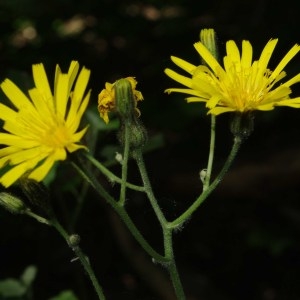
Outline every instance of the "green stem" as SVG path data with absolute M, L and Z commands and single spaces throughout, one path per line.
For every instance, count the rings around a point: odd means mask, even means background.
M 102 289 L 89 262 L 87 258 L 82 251 L 78 245 L 77 245 L 73 247 L 70 245 L 69 236 L 69 235 L 66 231 L 56 219 L 52 219 L 51 222 L 54 228 L 55 228 L 71 247 L 74 252 L 79 259 L 83 267 L 87 273 L 91 281 L 98 296 L 99 300 L 104 300 L 106 299 Z
M 178 300 L 184 300 L 186 299 L 182 284 L 180 279 L 175 260 L 174 256 L 173 245 L 173 238 L 172 233 L 173 229 L 166 229 L 164 237 L 164 241 L 165 255 L 170 261 L 167 265 L 168 269 L 174 289 Z
M 165 257 L 170 261 L 167 265 L 168 269 L 175 292 L 177 296 L 178 300 L 186 300 L 185 296 L 181 281 L 178 273 L 174 256 L 173 247 L 173 238 L 172 234 L 173 228 L 169 228 L 168 223 L 158 204 L 153 192 L 149 178 L 147 173 L 146 168 L 141 150 L 136 150 L 135 154 L 135 158 L 141 175 L 142 180 L 144 184 L 145 190 L 151 205 L 159 221 L 163 231 Z
M 161 226 L 164 228 L 167 223 L 168 225 L 168 223 L 158 204 L 153 192 L 149 178 L 146 169 L 141 150 L 137 149 L 139 150 L 136 150 L 134 158 L 135 158 L 139 169 L 144 186 L 145 190 L 151 205 L 159 221 Z
M 211 115 L 211 127 L 210 142 L 209 155 L 207 167 L 206 172 L 206 174 L 203 185 L 203 191 L 206 191 L 208 188 L 210 184 L 210 180 L 212 171 L 213 162 L 214 158 L 215 142 L 215 135 L 216 119 L 215 115 Z
M 85 153 L 84 156 L 100 171 L 111 181 L 113 182 L 122 183 L 122 179 L 121 179 L 114 174 L 104 166 L 97 160 L 93 157 L 87 153 Z M 126 187 L 130 188 L 137 191 L 144 192 L 144 187 L 135 185 L 130 183 L 126 183 Z
M 121 185 L 120 194 L 119 201 L 118 201 L 120 205 L 124 206 L 126 198 L 126 188 L 127 178 L 128 160 L 129 156 L 130 140 L 129 136 L 130 132 L 130 129 L 127 123 L 125 121 L 124 136 L 124 149 L 122 161 L 122 166 Z
M 118 214 L 124 222 L 134 237 L 146 252 L 151 256 L 158 262 L 168 262 L 168 259 L 161 255 L 155 250 L 151 246 L 145 239 L 133 222 L 126 211 L 123 206 L 122 206 L 117 202 L 115 200 L 102 186 L 96 179 L 91 171 L 85 167 L 84 163 L 79 159 L 80 167 L 73 161 L 72 163 L 75 168 L 81 175 L 85 180 L 87 180 L 97 193 L 107 201 Z
M 42 217 L 34 213 L 29 209 L 27 209 L 24 213 L 29 216 L 33 218 L 39 222 L 47 225 L 52 225 L 50 221 L 49 220 Z
M 225 175 L 228 170 L 232 164 L 242 143 L 242 138 L 236 136 L 230 153 L 222 169 L 218 175 L 212 183 L 196 200 L 186 211 L 173 221 L 168 224 L 169 229 L 170 228 L 175 228 L 181 226 L 187 219 L 191 217 L 191 216 L 210 194 L 218 185 Z

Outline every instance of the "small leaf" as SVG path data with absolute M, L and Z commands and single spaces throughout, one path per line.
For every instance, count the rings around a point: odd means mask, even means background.
M 27 290 L 27 287 L 17 280 L 15 279 L 10 278 L 0 281 L 0 296 L 5 297 L 19 297 L 24 296 Z
M 24 271 L 20 278 L 20 279 L 26 287 L 29 287 L 32 283 L 36 277 L 37 272 L 37 268 L 35 266 L 31 265 L 24 270 Z
M 73 292 L 74 291 L 67 290 L 66 291 L 62 291 L 61 293 L 54 297 L 48 300 L 79 300 Z

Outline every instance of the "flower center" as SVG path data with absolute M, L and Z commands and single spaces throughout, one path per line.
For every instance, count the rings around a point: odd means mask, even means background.
M 70 143 L 70 135 L 67 129 L 64 124 L 60 124 L 60 125 L 48 127 L 44 132 L 44 136 L 42 139 L 42 143 L 52 148 L 62 148 L 64 147 Z
M 36 141 L 40 144 L 52 148 L 63 148 L 71 143 L 72 134 L 70 133 L 68 128 L 65 123 L 65 120 L 49 110 L 47 114 L 43 117 L 34 113 L 36 112 L 29 111 L 24 109 L 23 112 L 18 113 L 21 115 L 18 121 L 20 125 L 22 133 L 27 139 L 31 140 Z M 35 119 L 35 122 L 31 121 Z
M 237 110 L 242 112 L 256 108 L 262 101 L 267 93 L 270 73 L 266 72 L 263 74 L 259 74 L 258 70 L 253 70 L 253 67 L 247 68 L 243 68 L 234 64 L 231 71 L 226 74 L 225 78 L 220 78 L 220 87 L 222 91 L 224 97 L 221 102 L 222 104 L 233 108 Z

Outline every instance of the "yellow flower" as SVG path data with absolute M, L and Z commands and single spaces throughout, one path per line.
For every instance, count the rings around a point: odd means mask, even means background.
M 79 62 L 72 61 L 69 68 L 68 73 L 62 73 L 58 65 L 56 67 L 54 83 L 54 91 L 52 94 L 43 64 L 36 64 L 32 66 L 35 87 L 28 91 L 29 97 L 24 94 L 13 82 L 8 79 L 1 83 L 1 87 L 3 91 L 12 103 L 13 108 L 0 103 L 0 117 L 4 122 L 3 128 L 5 132 L 0 132 L 0 145 L 4 145 L 0 150 L 0 169 L 8 164 L 9 168 L 0 178 L 0 183 L 7 187 L 24 175 L 37 181 L 42 181 L 48 173 L 56 161 L 65 160 L 68 152 L 70 153 L 82 148 L 86 148 L 85 146 L 78 144 L 88 128 L 87 127 L 77 132 L 81 118 L 85 111 L 89 101 L 90 95 L 90 91 L 84 96 L 90 74 L 89 70 L 83 67 L 76 79 L 79 69 Z M 74 89 L 72 89 L 75 81 Z
M 115 92 L 114 87 L 115 83 L 112 84 L 107 82 L 105 84 L 105 89 L 102 90 L 98 96 L 98 110 L 100 114 L 100 116 L 104 121 L 107 124 L 109 121 L 108 113 L 114 110 L 115 108 Z M 144 99 L 141 92 L 136 90 L 137 81 L 132 77 L 128 77 L 124 79 L 126 79 L 130 82 L 135 100 L 135 105 L 136 105 L 135 109 L 138 115 L 140 115 L 140 112 L 137 107 L 137 102 Z
M 296 45 L 291 48 L 272 72 L 267 67 L 270 59 L 278 40 L 274 39 L 268 42 L 264 48 L 258 60 L 252 61 L 253 50 L 249 41 L 243 41 L 241 55 L 234 41 L 231 40 L 226 43 L 226 50 L 227 54 L 224 58 L 224 69 L 218 62 L 207 48 L 200 42 L 195 43 L 194 46 L 206 65 L 196 66 L 188 62 L 176 57 L 171 57 L 172 61 L 191 76 L 186 77 L 166 68 L 165 73 L 170 77 L 188 88 L 184 89 L 180 88 L 171 88 L 166 90 L 167 93 L 174 92 L 185 93 L 192 96 L 186 99 L 189 102 L 206 102 L 206 105 L 209 109 L 209 113 L 216 115 L 226 112 L 234 111 L 243 113 L 248 111 L 259 110 L 267 111 L 272 109 L 276 106 L 287 106 L 296 108 L 300 108 L 300 97 L 294 98 L 290 98 L 291 91 L 290 87 L 294 84 L 300 81 L 300 73 L 289 80 L 278 85 L 276 84 L 284 78 L 286 74 L 283 70 L 288 63 L 300 50 L 300 46 Z

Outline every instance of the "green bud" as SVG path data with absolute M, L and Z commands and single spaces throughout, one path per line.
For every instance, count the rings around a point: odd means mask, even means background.
M 200 179 L 203 184 L 204 184 L 205 180 L 207 176 L 207 169 L 202 169 L 199 174 L 200 175 Z
M 1 192 L 0 195 L 0 205 L 1 205 L 6 209 L 12 213 L 16 214 L 20 214 L 24 213 L 27 208 L 26 207 L 23 201 L 19 199 L 19 198 L 15 196 L 5 192 Z
M 122 146 L 124 146 L 125 142 L 125 128 L 126 126 L 129 131 L 128 138 L 129 139 L 130 151 L 134 151 L 134 150 L 142 148 L 146 143 L 147 141 L 147 132 L 145 128 L 138 118 L 132 120 L 132 122 L 122 126 L 120 129 L 118 134 L 119 140 Z
M 131 150 L 140 148 L 144 146 L 147 140 L 147 133 L 145 128 L 141 122 L 137 120 L 130 127 L 129 125 L 130 135 L 130 148 Z
M 78 246 L 80 242 L 80 236 L 77 234 L 73 234 L 69 236 L 69 243 L 70 247 L 72 247 L 73 248 Z
M 242 139 L 244 139 L 248 138 L 253 131 L 254 129 L 254 117 L 252 113 L 248 112 L 249 113 L 236 113 L 234 114 L 230 124 L 230 128 L 233 135 Z
M 209 50 L 216 59 L 217 61 L 218 59 L 218 55 L 217 38 L 214 29 L 202 29 L 200 32 L 200 40 L 203 45 Z M 205 64 L 205 62 L 202 63 Z
M 125 79 L 121 79 L 117 81 L 116 82 L 114 86 L 115 92 L 115 108 L 120 117 L 123 122 L 131 121 L 135 116 L 136 112 L 135 111 L 135 100 L 131 84 L 129 80 Z

